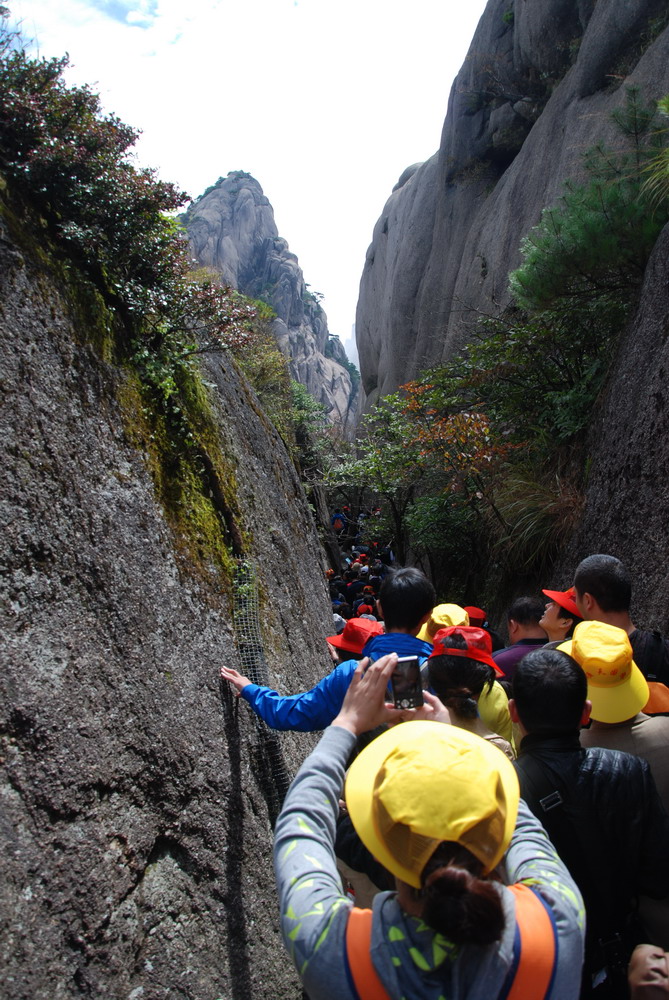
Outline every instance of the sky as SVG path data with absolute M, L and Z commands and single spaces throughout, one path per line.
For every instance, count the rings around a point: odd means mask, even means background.
M 102 98 L 105 111 L 143 131 L 136 147 L 137 161 L 195 197 L 231 170 L 245 170 L 257 179 L 273 207 L 278 230 L 298 259 L 311 290 L 322 293 L 330 332 L 340 336 L 352 360 L 357 361 L 351 338 L 360 279 L 374 225 L 399 176 L 408 165 L 428 159 L 438 148 L 451 85 L 464 60 L 486 0 L 234 0 L 32 0 L 7 0 L 12 15 L 43 57 L 70 53 L 69 84 L 89 84 Z

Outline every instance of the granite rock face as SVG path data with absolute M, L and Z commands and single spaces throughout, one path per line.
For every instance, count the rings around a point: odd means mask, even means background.
M 252 1000 L 261 996 L 297 1000 L 302 992 L 280 940 L 271 858 L 272 824 L 281 788 L 314 744 L 312 736 L 263 732 L 246 706 L 219 691 L 218 665 L 244 666 L 239 650 L 250 650 L 233 621 L 233 589 L 219 571 L 190 563 L 157 501 L 145 455 L 135 442 L 126 405 L 126 374 L 92 349 L 71 292 L 61 287 L 0 222 L 0 402 L 3 473 L 0 490 L 3 532 L 0 572 L 2 642 L 0 678 L 0 958 L 6 999 L 110 997 Z M 308 506 L 289 456 L 250 392 L 225 359 L 212 362 L 207 374 L 220 427 L 221 448 L 235 472 L 247 560 L 257 576 L 259 631 L 254 643 L 272 685 L 289 692 L 309 687 L 331 667 L 324 640 L 333 622 L 323 580 L 324 563 Z
M 621 340 L 604 397 L 599 405 L 590 432 L 587 451 L 591 457 L 583 515 L 573 539 L 556 570 L 553 585 L 571 584 L 574 568 L 583 557 L 601 551 L 622 559 L 633 580 L 633 621 L 640 627 L 658 629 L 665 636 L 669 634 L 669 580 L 666 569 L 668 551 L 667 530 L 669 523 L 669 336 L 669 227 L 664 228 L 648 264 L 638 312 Z
M 200 263 L 219 272 L 224 283 L 248 296 L 266 301 L 276 313 L 273 330 L 281 350 L 289 360 L 293 377 L 307 388 L 314 397 L 325 406 L 330 418 L 348 436 L 352 435 L 357 394 L 352 387 L 345 351 L 338 338 L 329 334 L 326 315 L 314 294 L 309 291 L 297 258 L 289 249 L 288 243 L 279 236 L 272 208 L 259 183 L 247 173 L 234 172 L 221 179 L 198 200 L 190 206 L 184 218 L 194 254 Z
M 609 113 L 624 102 L 625 86 L 637 84 L 648 102 L 669 92 L 669 31 L 664 0 L 541 0 L 489 0 L 464 64 L 453 85 L 439 151 L 426 163 L 408 168 L 393 191 L 374 230 L 361 281 L 356 326 L 362 381 L 361 409 L 368 409 L 375 401 L 424 368 L 450 358 L 468 339 L 478 313 L 498 313 L 508 301 L 507 274 L 519 263 L 519 241 L 539 219 L 542 208 L 558 200 L 564 180 L 581 176 L 583 152 L 599 140 L 606 142 L 614 137 Z

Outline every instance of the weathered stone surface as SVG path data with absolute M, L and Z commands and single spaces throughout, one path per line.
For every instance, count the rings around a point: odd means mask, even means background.
M 235 172 L 220 180 L 188 209 L 184 219 L 194 253 L 200 263 L 219 271 L 225 283 L 247 295 L 267 301 L 278 315 L 274 323 L 274 333 L 282 351 L 290 361 L 293 377 L 305 386 L 316 399 L 324 404 L 331 420 L 339 425 L 346 436 L 352 435 L 357 396 L 352 387 L 345 351 L 338 338 L 329 334 L 326 315 L 314 294 L 308 290 L 297 257 L 290 252 L 287 241 L 279 237 L 272 208 L 259 183 L 247 173 Z
M 407 358 L 402 352 L 409 348 L 411 368 L 415 363 L 411 347 L 399 334 L 411 328 L 425 270 L 429 261 L 432 248 L 431 226 L 425 222 L 433 218 L 436 203 L 438 162 L 435 156 L 426 163 L 413 167 L 410 172 L 405 171 L 387 203 L 374 231 L 373 241 L 367 253 L 356 320 L 356 332 L 363 392 L 362 401 L 375 402 L 379 395 L 389 392 L 408 378 Z M 382 308 L 384 321 L 378 323 L 371 310 L 372 301 Z M 392 317 L 381 303 L 388 294 L 392 296 L 394 307 Z M 418 362 L 419 366 L 429 360 L 427 356 Z
M 669 227 L 665 227 L 648 264 L 639 311 L 621 341 L 608 386 L 591 429 L 588 448 L 591 459 L 584 512 L 577 533 L 556 570 L 555 581 L 570 582 L 574 567 L 584 556 L 603 551 L 621 558 L 632 575 L 634 621 L 641 627 L 655 628 L 669 635 L 669 579 L 666 572 L 668 554 L 667 529 L 669 522 L 669 352 Z
M 94 354 L 64 291 L 17 246 L 3 225 L 0 235 L 0 402 L 3 475 L 0 487 L 3 539 L 0 566 L 1 669 L 0 674 L 0 956 L 6 1000 L 92 996 L 138 1000 L 298 998 L 302 992 L 280 942 L 271 860 L 271 821 L 276 805 L 275 782 L 294 770 L 313 743 L 312 736 L 281 735 L 275 745 L 259 732 L 247 707 L 220 697 L 217 667 L 223 662 L 241 668 L 232 622 L 230 590 L 219 573 L 189 564 L 155 497 L 144 455 L 134 445 L 123 400 L 124 372 Z M 331 667 L 324 640 L 331 627 L 321 554 L 305 497 L 283 445 L 232 368 L 223 360 L 212 363 L 207 378 L 218 386 L 211 396 L 220 420 L 221 448 L 236 471 L 241 515 L 260 586 L 261 622 L 270 682 L 285 691 L 307 688 Z
M 637 83 L 648 101 L 669 92 L 669 30 L 666 25 L 666 4 L 657 0 L 609 0 L 605 2 L 562 0 L 532 3 L 527 0 L 489 0 L 464 64 L 452 87 L 439 153 L 422 166 L 410 168 L 409 175 L 392 193 L 375 228 L 362 277 L 356 323 L 365 408 L 427 366 L 449 358 L 468 339 L 477 314 L 497 312 L 508 302 L 507 275 L 519 262 L 519 241 L 539 219 L 541 209 L 559 198 L 564 180 L 582 174 L 582 153 L 597 141 L 614 138 L 609 112 L 623 103 L 625 86 Z

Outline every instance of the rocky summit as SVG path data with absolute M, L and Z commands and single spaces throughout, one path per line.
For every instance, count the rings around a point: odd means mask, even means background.
M 546 0 L 536 3 L 507 0 L 489 0 L 463 66 L 453 84 L 439 150 L 429 161 L 407 168 L 391 194 L 376 225 L 364 268 L 356 319 L 364 409 L 420 371 L 449 358 L 471 338 L 473 325 L 482 314 L 497 314 L 509 303 L 508 272 L 520 264 L 520 242 L 539 220 L 542 209 L 558 201 L 565 180 L 583 175 L 583 153 L 599 141 L 612 142 L 616 136 L 610 113 L 624 103 L 626 89 L 634 84 L 648 103 L 669 92 L 669 35 L 667 3 L 656 0 Z
M 295 254 L 290 251 L 287 241 L 279 236 L 272 207 L 257 180 L 245 172 L 236 171 L 219 180 L 188 208 L 184 221 L 195 256 L 202 265 L 219 272 L 224 283 L 250 297 L 265 301 L 276 313 L 273 330 L 281 350 L 290 360 L 292 375 L 324 406 L 331 420 L 340 426 L 345 435 L 352 434 L 358 385 L 353 385 L 345 351 L 339 339 L 329 333 L 326 315 L 319 302 L 318 295 L 309 290 Z

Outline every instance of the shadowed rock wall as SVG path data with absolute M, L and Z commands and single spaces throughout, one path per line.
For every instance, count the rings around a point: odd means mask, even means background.
M 330 418 L 347 435 L 352 434 L 357 393 L 353 391 L 345 351 L 338 337 L 330 337 L 326 315 L 315 295 L 308 290 L 297 257 L 290 251 L 287 241 L 279 237 L 272 208 L 259 183 L 247 173 L 235 172 L 220 180 L 189 208 L 184 219 L 194 253 L 200 263 L 219 272 L 224 283 L 253 298 L 263 298 L 278 314 L 272 328 L 279 346 L 290 362 L 292 374 L 326 409 Z
M 615 555 L 625 563 L 633 579 L 633 620 L 641 627 L 654 628 L 669 635 L 669 577 L 666 570 L 669 553 L 668 533 L 669 519 L 669 336 L 669 227 L 664 228 L 648 264 L 639 311 L 620 342 L 608 386 L 599 406 L 589 435 L 588 450 L 591 457 L 584 512 L 578 529 L 556 572 L 553 584 L 571 583 L 575 565 L 584 557 L 598 551 Z
M 0 489 L 3 544 L 0 559 L 0 616 L 3 638 L 0 656 L 0 956 L 6 1000 L 80 997 L 206 1000 L 301 997 L 301 991 L 280 941 L 271 860 L 271 821 L 277 807 L 274 776 L 294 772 L 314 741 L 310 736 L 287 735 L 272 745 L 246 707 L 220 697 L 218 664 L 241 667 L 233 626 L 230 584 L 215 568 L 189 563 L 183 540 L 174 534 L 158 504 L 143 449 L 137 445 L 125 373 L 91 349 L 78 304 L 1 222 L 0 237 L 0 444 L 4 469 Z M 331 667 L 323 639 L 332 626 L 320 550 L 302 490 L 284 447 L 225 356 L 208 371 L 224 456 L 237 477 L 241 525 L 259 582 L 260 620 L 270 681 L 284 691 L 306 688 Z
M 542 208 L 557 201 L 565 179 L 581 175 L 583 152 L 598 141 L 615 138 L 609 112 L 623 103 L 625 85 L 638 84 L 648 102 L 669 92 L 669 33 L 665 0 L 541 0 L 489 0 L 464 64 L 453 85 L 439 151 L 430 161 L 406 171 L 386 204 L 374 231 L 361 280 L 356 326 L 363 390 L 361 405 L 364 409 L 426 367 L 449 358 L 469 338 L 478 313 L 496 313 L 508 302 L 507 275 L 519 262 L 519 241 L 539 219 Z

